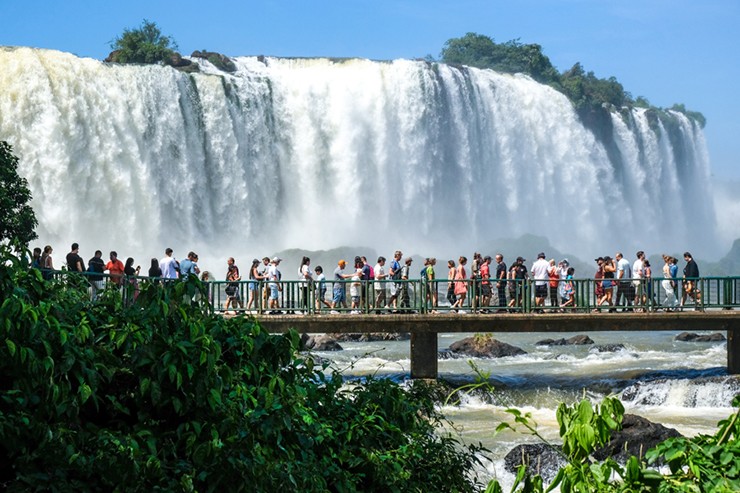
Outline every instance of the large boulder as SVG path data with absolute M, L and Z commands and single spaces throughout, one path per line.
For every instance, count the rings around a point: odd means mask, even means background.
M 410 339 L 410 333 L 332 333 L 331 335 L 337 342 L 364 342 L 387 341 L 404 341 Z
M 552 346 L 575 345 L 585 345 L 594 344 L 594 342 L 589 336 L 585 335 L 577 335 L 567 339 L 563 338 L 557 339 L 552 339 L 548 338 L 537 342 L 536 345 L 541 346 Z
M 496 358 L 526 354 L 528 353 L 520 348 L 497 340 L 487 336 L 472 336 L 453 343 L 449 348 L 452 353 L 473 357 Z
M 332 336 L 326 334 L 314 336 L 306 336 L 305 333 L 302 337 L 302 346 L 306 349 L 316 351 L 339 351 L 344 349 Z
M 675 337 L 675 341 L 692 342 L 719 342 L 727 340 L 724 335 L 720 333 L 715 333 L 707 335 L 700 335 L 696 333 L 682 332 Z
M 195 50 L 191 55 L 191 57 L 202 58 L 207 60 L 217 68 L 225 72 L 235 72 L 237 68 L 233 61 L 225 55 L 215 52 Z
M 510 472 L 516 474 L 518 468 L 521 464 L 525 465 L 529 476 L 540 475 L 544 481 L 549 482 L 555 477 L 559 469 L 566 465 L 566 461 L 562 454 L 556 449 L 543 443 L 517 445 L 504 457 L 505 469 Z
M 612 433 L 610 442 L 602 448 L 596 450 L 593 455 L 596 459 L 601 461 L 610 456 L 621 463 L 625 463 L 630 456 L 644 457 L 645 451 L 670 438 L 682 436 L 677 430 L 650 421 L 643 417 L 631 414 L 625 414 L 623 418 L 622 429 Z

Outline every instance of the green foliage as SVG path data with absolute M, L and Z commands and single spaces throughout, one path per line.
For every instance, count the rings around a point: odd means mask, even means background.
M 143 285 L 136 303 L 125 307 L 117 290 L 106 291 L 95 303 L 89 301 L 85 278 L 71 273 L 57 281 L 44 281 L 37 269 L 30 269 L 24 257 L 13 257 L 5 248 L 0 255 L 0 486 L 5 491 L 264 491 L 341 492 L 364 491 L 474 491 L 478 485 L 468 474 L 477 461 L 478 447 L 463 448 L 455 438 L 438 432 L 441 419 L 425 386 L 415 386 L 406 391 L 388 380 L 373 380 L 346 387 L 340 375 L 315 365 L 312 359 L 297 356 L 298 334 L 270 335 L 253 319 L 238 317 L 228 319 L 212 314 L 202 285 L 193 275 L 185 282 Z
M 702 129 L 706 124 L 706 119 L 704 115 L 700 112 L 695 111 L 687 110 L 684 104 L 677 104 L 679 103 L 673 105 L 670 109 L 685 114 L 689 118 L 694 120 L 698 122 Z
M 559 487 L 561 492 L 648 492 L 671 493 L 694 492 L 740 492 L 740 409 L 727 419 L 720 422 L 718 431 L 712 436 L 700 435 L 694 438 L 670 438 L 645 453 L 646 462 L 632 455 L 624 466 L 609 458 L 599 464 L 593 457 L 593 451 L 607 443 L 613 431 L 620 429 L 624 408 L 617 398 L 605 398 L 600 405 L 593 407 L 586 399 L 572 406 L 561 404 L 557 411 L 557 418 L 563 443 L 562 448 L 552 447 L 567 459 L 567 465 L 561 468 L 547 489 L 539 476 L 529 477 L 525 466 L 521 466 L 511 492 L 540 493 Z M 515 409 L 509 409 L 515 422 L 551 446 L 537 431 L 537 426 L 530 415 Z M 671 473 L 664 475 L 651 467 L 660 462 L 667 464 Z M 485 492 L 498 493 L 503 491 L 499 483 L 493 480 Z M 514 425 L 503 423 L 497 429 L 515 429 Z M 740 406 L 740 396 L 733 401 L 733 406 Z
M 33 209 L 28 205 L 31 199 L 31 193 L 26 179 L 18 175 L 18 159 L 12 152 L 12 148 L 6 141 L 0 141 L 0 242 L 9 242 L 24 247 L 37 237 L 35 229 L 38 223 Z
M 122 35 L 115 38 L 110 44 L 115 53 L 115 61 L 122 63 L 139 63 L 152 64 L 160 62 L 167 62 L 175 53 L 177 45 L 172 37 L 163 35 L 157 24 L 145 19 L 139 28 L 125 29 Z
M 480 68 L 490 68 L 498 71 L 510 73 L 524 73 L 543 83 L 558 82 L 558 72 L 552 65 L 548 57 L 543 54 L 541 46 L 536 44 L 521 44 L 518 39 L 498 44 L 490 37 L 474 33 L 467 33 L 464 37 L 451 39 L 446 42 L 440 55 L 442 61 L 446 63 L 467 65 Z
M 592 71 L 586 72 L 579 62 L 560 74 L 538 44 L 523 44 L 516 40 L 512 40 L 502 43 L 497 43 L 490 37 L 475 33 L 468 33 L 462 37 L 449 39 L 443 47 L 440 57 L 442 62 L 450 64 L 460 64 L 480 68 L 487 68 L 506 73 L 523 73 L 542 83 L 547 84 L 560 91 L 570 99 L 587 125 L 594 120 L 593 113 L 602 114 L 607 110 L 603 106 L 613 106 L 617 108 L 634 106 L 654 109 L 645 98 L 639 97 L 635 101 L 614 76 L 605 79 L 596 77 Z M 704 127 L 706 123 L 705 117 L 699 112 L 687 111 L 683 105 L 676 104 L 671 109 L 684 113 Z
M 671 473 L 665 476 L 661 482 L 660 491 L 665 493 L 695 491 L 728 492 L 740 492 L 740 413 L 740 409 L 727 419 L 720 421 L 718 431 L 712 436 L 702 435 L 689 439 L 682 437 L 668 439 L 645 454 L 649 463 L 654 463 L 661 459 L 669 466 Z M 735 407 L 740 406 L 740 399 L 736 398 L 733 403 Z

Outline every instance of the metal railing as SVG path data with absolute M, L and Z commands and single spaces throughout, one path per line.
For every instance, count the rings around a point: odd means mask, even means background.
M 339 313 L 361 314 L 464 313 L 520 313 L 553 312 L 638 311 L 650 312 L 691 309 L 699 310 L 740 308 L 740 276 L 669 280 L 665 278 L 608 280 L 586 279 L 559 280 L 554 287 L 549 280 L 537 281 L 530 278 L 499 281 L 492 279 L 487 283 L 479 279 L 451 280 L 445 279 L 423 280 L 373 280 L 369 281 L 327 280 L 320 283 L 295 280 L 283 280 L 276 283 L 255 280 L 231 281 L 205 281 L 208 299 L 215 311 L 255 314 L 316 314 Z M 127 304 L 135 303 L 141 286 L 145 283 L 157 284 L 171 280 L 141 276 L 119 276 L 85 272 L 80 273 L 88 282 L 88 295 L 94 300 L 104 289 L 118 289 Z M 47 271 L 43 274 L 49 278 L 63 279 L 70 271 Z M 612 282 L 612 287 L 605 287 L 605 281 Z M 566 286 L 569 294 L 564 296 Z

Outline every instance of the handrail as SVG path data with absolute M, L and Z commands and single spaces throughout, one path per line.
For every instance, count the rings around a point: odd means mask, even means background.
M 408 313 L 526 313 L 549 312 L 638 311 L 652 312 L 688 309 L 740 309 L 740 276 L 723 277 L 709 276 L 696 278 L 667 279 L 662 277 L 611 279 L 582 278 L 569 280 L 559 279 L 553 301 L 548 279 L 538 281 L 545 283 L 544 304 L 539 304 L 537 282 L 533 279 L 490 279 L 488 283 L 478 279 L 450 280 L 446 278 L 399 280 L 394 279 L 362 281 L 344 280 L 324 280 L 323 298 L 320 284 L 314 281 L 282 280 L 276 283 L 252 280 L 232 281 L 206 281 L 209 301 L 215 310 L 262 315 L 274 313 L 299 314 L 355 313 L 359 314 Z M 135 303 L 141 283 L 171 283 L 172 279 L 80 272 L 88 280 L 90 297 L 94 300 L 102 289 L 119 288 L 126 303 Z M 74 272 L 41 270 L 45 277 L 61 278 Z M 454 295 L 455 285 L 459 294 L 465 294 L 459 305 L 453 306 L 448 295 Z M 572 290 L 572 302 L 564 304 L 563 290 L 569 283 Z M 333 298 L 344 299 L 346 304 L 332 304 Z M 611 289 L 604 286 L 605 280 L 613 282 Z M 270 295 L 277 295 L 276 301 L 270 304 Z M 271 284 L 277 284 L 279 289 L 271 290 Z M 351 295 L 359 293 L 354 302 Z

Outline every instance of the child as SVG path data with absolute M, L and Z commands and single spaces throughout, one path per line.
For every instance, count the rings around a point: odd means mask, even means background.
M 361 269 L 356 269 L 355 273 L 352 277 L 350 286 L 351 306 L 352 314 L 356 314 L 360 313 L 360 303 L 361 281 Z
M 565 280 L 564 293 L 565 299 L 565 303 L 562 304 L 562 307 L 575 307 L 575 295 L 573 283 L 573 275 L 576 270 L 572 267 L 568 267 L 567 274 Z
M 316 307 L 317 313 L 320 313 L 322 304 L 329 309 L 331 307 L 330 303 L 325 300 L 326 289 L 326 285 L 325 276 L 323 273 L 323 269 L 320 265 L 315 268 L 316 277 L 315 282 L 316 290 L 315 294 L 316 298 Z

